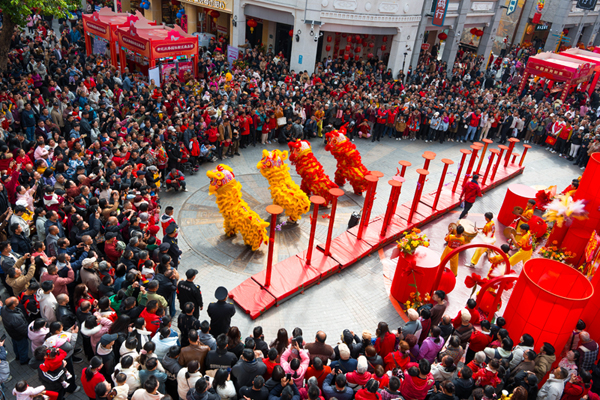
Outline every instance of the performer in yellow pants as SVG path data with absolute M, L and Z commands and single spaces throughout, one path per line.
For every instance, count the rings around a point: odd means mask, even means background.
M 487 212 L 485 214 L 486 224 L 481 230 L 484 236 L 484 243 L 493 245 L 496 241 L 495 234 L 495 224 L 493 220 L 493 213 Z M 477 265 L 482 255 L 489 250 L 482 248 L 477 248 L 470 262 L 465 266 L 473 268 Z
M 532 255 L 533 247 L 533 239 L 529 230 L 529 224 L 521 224 L 520 228 L 524 233 L 518 243 L 515 239 L 513 234 L 513 243 L 515 243 L 519 249 L 509 260 L 512 267 L 522 261 L 524 263 L 530 259 Z
M 500 253 L 493 251 L 488 256 L 488 260 L 491 264 L 490 270 L 487 275 L 487 278 L 490 279 L 499 275 L 493 274 L 494 270 L 500 266 L 501 264 L 504 265 L 504 259 Z M 503 253 L 508 253 L 511 247 L 507 244 L 502 244 L 500 247 Z
M 520 216 L 517 224 L 517 228 L 515 237 L 517 241 L 520 239 L 524 232 L 522 231 L 521 226 L 524 224 L 528 224 L 534 213 L 536 201 L 532 199 L 530 199 L 525 209 Z
M 456 229 L 456 234 L 449 233 L 445 238 L 447 245 L 441 257 L 442 261 L 446 256 L 448 254 L 455 249 L 463 245 L 465 241 L 463 234 L 464 230 L 464 226 L 458 225 Z M 458 258 L 459 254 L 455 254 L 450 261 L 450 267 L 455 276 L 457 276 L 458 266 Z

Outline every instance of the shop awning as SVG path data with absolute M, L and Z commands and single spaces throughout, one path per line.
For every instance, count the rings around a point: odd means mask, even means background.
M 549 52 L 544 52 L 529 58 L 525 70 L 529 74 L 560 82 L 567 82 L 572 85 L 584 82 L 590 79 L 593 73 L 593 64 L 589 62 L 562 55 Z

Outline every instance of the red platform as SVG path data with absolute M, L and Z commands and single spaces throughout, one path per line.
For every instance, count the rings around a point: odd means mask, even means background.
M 374 216 L 363 230 L 363 239 L 357 240 L 358 226 L 347 231 L 331 241 L 329 258 L 322 253 L 326 244 L 319 244 L 313 252 L 310 266 L 305 265 L 306 251 L 288 258 L 273 266 L 271 284 L 268 288 L 264 287 L 266 271 L 262 271 L 245 281 L 230 292 L 230 297 L 248 314 L 254 319 L 271 307 L 302 292 L 309 287 L 344 269 L 388 244 L 398 239 L 403 233 L 440 217 L 459 205 L 463 178 L 461 176 L 457 190 L 454 194 L 449 187 L 443 187 L 436 211 L 432 212 L 432 205 L 437 191 L 422 196 L 411 222 L 407 222 L 412 200 L 398 206 L 384 237 L 380 237 L 382 226 L 383 216 Z M 514 177 L 523 173 L 524 167 L 510 162 L 507 167 L 500 165 L 493 181 L 488 179 L 488 183 L 482 186 L 482 191 L 485 192 Z

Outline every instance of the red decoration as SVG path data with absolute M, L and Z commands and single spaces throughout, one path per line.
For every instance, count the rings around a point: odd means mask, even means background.
M 477 30 L 476 35 L 476 36 L 480 37 L 483 36 L 484 32 L 483 30 Z
M 326 50 L 328 53 L 331 49 L 331 46 L 329 45 L 326 46 Z
M 370 48 L 374 48 L 375 44 L 372 42 L 371 42 L 368 44 Z
M 362 40 L 361 36 L 357 35 L 356 34 L 355 41 L 355 42 L 359 44 L 363 41 Z
M 360 53 L 362 50 L 363 49 L 359 46 L 355 48 L 355 53 Z
M 346 45 L 345 49 L 346 51 L 350 51 L 352 47 L 350 45 Z
M 355 59 L 357 62 L 360 58 L 360 56 L 359 55 L 355 55 Z
M 533 17 L 532 20 L 532 24 L 539 24 L 539 23 L 541 19 L 542 14 L 538 12 L 536 12 Z
M 442 39 L 442 41 L 447 39 L 448 35 L 445 33 L 443 32 L 439 34 L 438 37 L 441 41 Z
M 353 41 L 353 37 L 352 36 L 348 36 L 347 38 L 347 42 L 350 43 L 354 42 Z
M 344 38 L 348 37 L 347 36 L 347 34 L 346 33 L 342 33 L 341 37 L 342 36 Z
M 438 288 L 435 290 L 442 290 L 446 293 L 448 293 L 452 292 L 455 287 L 456 283 L 456 278 L 453 273 L 449 268 L 445 267 L 442 275 L 440 281 Z
M 345 53 L 343 57 L 345 59 L 343 60 L 348 60 L 349 58 L 349 54 L 347 53 Z
M 472 35 L 476 35 L 478 31 L 478 29 L 474 27 L 475 28 L 471 28 L 470 31 L 470 32 Z
M 288 33 L 290 37 L 293 37 L 293 29 L 288 32 Z
M 382 45 L 381 47 L 381 51 L 384 52 L 385 52 L 387 48 L 386 45 Z
M 388 38 L 387 36 L 384 36 L 382 40 L 383 40 L 384 43 L 387 42 Z
M 249 19 L 247 22 L 247 26 L 250 27 L 251 34 L 252 33 L 254 32 L 254 28 L 256 28 L 258 24 L 254 19 Z
M 369 53 L 368 56 L 369 59 L 373 58 L 373 53 Z
M 332 37 L 333 36 L 329 35 L 327 37 L 327 42 L 331 42 L 332 41 Z
M 218 18 L 220 17 L 220 12 L 215 10 L 212 10 L 207 13 L 210 17 L 212 17 L 214 22 L 216 23 Z

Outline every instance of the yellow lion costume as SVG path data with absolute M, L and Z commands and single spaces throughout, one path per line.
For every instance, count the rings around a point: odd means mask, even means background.
M 267 150 L 263 150 L 263 156 L 257 166 L 261 173 L 269 182 L 271 195 L 273 203 L 282 207 L 291 222 L 295 222 L 300 219 L 302 215 L 308 212 L 310 208 L 310 202 L 307 195 L 291 178 L 289 171 L 289 166 L 284 162 L 288 157 L 288 151 L 282 152 L 276 149 L 270 152 Z
M 309 142 L 305 140 L 298 140 L 295 142 L 289 142 L 290 154 L 289 159 L 296 168 L 296 172 L 302 177 L 301 188 L 307 195 L 315 194 L 322 197 L 326 200 L 325 207 L 332 201 L 332 197 L 328 190 L 338 187 L 329 177 L 325 172 L 323 167 L 314 156 Z
M 221 213 L 224 218 L 224 228 L 227 236 L 233 236 L 237 232 L 241 233 L 245 244 L 251 246 L 253 251 L 257 250 L 263 242 L 268 244 L 268 236 L 266 232 L 266 227 L 270 225 L 262 219 L 256 212 L 252 211 L 248 205 L 242 198 L 242 185 L 235 179 L 235 175 L 230 167 L 220 163 L 214 170 L 207 171 L 207 175 L 210 180 L 209 195 L 215 194 L 217 204 Z
M 365 177 L 370 173 L 362 163 L 361 157 L 354 144 L 350 142 L 346 136 L 346 126 L 344 125 L 338 131 L 334 130 L 326 134 L 328 143 L 324 148 L 331 153 L 337 159 L 337 168 L 334 179 L 336 184 L 342 187 L 347 180 L 353 188 L 355 194 L 360 195 L 367 190 L 368 185 Z

